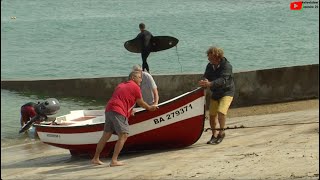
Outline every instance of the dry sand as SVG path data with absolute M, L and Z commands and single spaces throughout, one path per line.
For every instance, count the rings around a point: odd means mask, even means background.
M 85 179 L 319 179 L 319 100 L 313 100 L 303 101 L 230 109 L 227 121 L 227 127 L 242 126 L 253 128 L 230 129 L 226 131 L 226 137 L 220 145 L 207 145 L 206 141 L 211 137 L 211 132 L 204 132 L 199 140 L 188 148 L 163 151 L 150 151 L 120 155 L 120 160 L 124 160 L 128 165 L 117 167 L 108 167 L 111 158 L 101 158 L 107 165 L 95 166 L 91 165 L 89 157 L 71 157 L 68 150 L 53 147 L 40 143 L 32 143 L 1 149 L 1 179 Z M 205 128 L 209 127 L 207 120 Z M 255 127 L 257 126 L 270 126 L 268 127 Z

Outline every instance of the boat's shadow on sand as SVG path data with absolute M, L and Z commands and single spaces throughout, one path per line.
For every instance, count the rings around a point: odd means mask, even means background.
M 105 158 L 100 159 L 106 164 L 97 166 L 91 163 L 91 156 L 87 155 L 75 156 L 71 156 L 69 153 L 52 155 L 46 155 L 45 154 L 40 156 L 36 155 L 29 156 L 32 158 L 27 158 L 21 161 L 17 161 L 13 162 L 3 163 L 1 168 L 3 169 L 22 168 L 20 169 L 31 168 L 46 168 L 42 170 L 38 169 L 40 174 L 52 174 L 73 172 L 92 169 L 109 167 L 109 162 L 110 164 L 112 154 Z M 157 150 L 151 150 L 143 151 L 129 152 L 121 153 L 119 157 L 121 160 L 128 161 L 131 159 L 142 157 L 142 156 L 153 155 L 157 156 L 157 154 L 183 150 L 188 149 L 199 148 L 198 144 L 184 148 L 175 149 Z M 38 156 L 33 158 L 32 156 Z M 44 170 L 48 168 L 50 170 Z

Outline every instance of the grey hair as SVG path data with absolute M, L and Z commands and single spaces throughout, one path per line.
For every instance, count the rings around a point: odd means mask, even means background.
M 132 71 L 142 71 L 142 67 L 139 65 L 135 65 L 132 67 Z

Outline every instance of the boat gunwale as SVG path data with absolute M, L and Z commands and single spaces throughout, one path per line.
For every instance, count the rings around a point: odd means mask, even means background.
M 76 125 L 73 126 L 72 124 L 67 125 L 63 125 L 41 124 L 33 124 L 33 125 L 36 129 L 39 128 L 80 128 L 89 127 L 100 126 L 106 122 L 99 122 L 95 123 L 85 124 L 76 123 L 72 123 Z M 202 89 L 204 92 L 204 89 L 200 87 L 197 88 L 191 91 L 185 93 L 173 98 L 159 104 L 158 106 L 159 108 L 168 104 L 179 100 L 185 97 L 186 96 L 191 95 L 195 93 L 196 93 Z M 142 109 L 134 113 L 136 114 L 136 115 L 141 113 L 147 111 L 146 109 Z M 100 117 L 102 116 L 98 116 L 95 118 Z M 85 109 L 84 111 L 86 111 Z

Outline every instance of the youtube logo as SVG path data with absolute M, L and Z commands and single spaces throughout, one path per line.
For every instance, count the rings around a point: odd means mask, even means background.
M 298 1 L 294 2 L 291 2 L 290 5 L 290 10 L 301 10 L 303 6 L 302 5 L 302 1 Z

